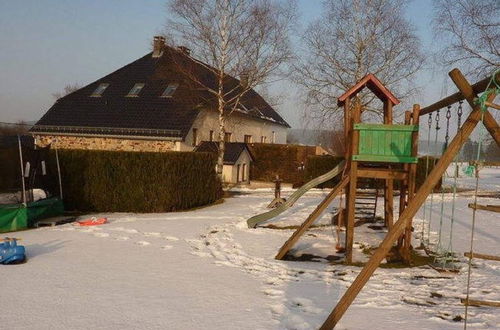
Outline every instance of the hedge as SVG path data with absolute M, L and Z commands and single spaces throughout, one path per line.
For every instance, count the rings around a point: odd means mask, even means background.
M 310 146 L 291 145 L 271 144 L 265 144 L 256 143 L 249 145 L 250 149 L 255 159 L 251 167 L 251 179 L 259 181 L 273 181 L 278 174 L 280 179 L 285 182 L 294 184 L 295 186 L 304 183 L 304 174 L 303 167 L 309 155 L 314 155 L 316 151 L 316 147 Z
M 216 160 L 215 156 L 209 153 L 175 152 L 159 153 L 139 152 L 65 150 L 59 150 L 64 200 L 66 210 L 110 212 L 164 212 L 188 209 L 213 203 L 221 198 L 222 194 L 221 184 L 215 172 Z
M 0 149 L 0 192 L 4 192 L 17 191 L 21 190 L 22 185 L 21 180 L 20 167 L 19 152 L 18 148 L 11 147 L 13 148 Z
M 343 157 L 326 155 L 324 156 L 309 156 L 306 161 L 305 168 L 304 177 L 304 181 L 307 182 L 317 177 L 326 173 L 331 170 L 341 162 L 344 158 Z M 340 176 L 339 176 L 326 182 L 322 184 L 318 185 L 318 188 L 331 188 L 340 182 Z

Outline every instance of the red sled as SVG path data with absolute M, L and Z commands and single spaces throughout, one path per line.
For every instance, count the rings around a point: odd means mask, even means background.
M 90 226 L 101 225 L 105 223 L 107 223 L 107 218 L 97 218 L 93 217 L 90 219 L 79 221 L 77 221 L 77 224 L 81 226 Z

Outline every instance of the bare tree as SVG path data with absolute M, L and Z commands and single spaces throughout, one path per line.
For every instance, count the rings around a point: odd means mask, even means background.
M 434 0 L 435 14 L 433 21 L 434 31 L 442 46 L 438 57 L 442 63 L 449 66 L 458 64 L 464 66 L 468 73 L 478 78 L 491 74 L 494 69 L 500 67 L 500 0 Z
M 241 109 L 241 101 L 249 91 L 265 82 L 273 76 L 279 73 L 281 65 L 291 58 L 291 49 L 288 35 L 295 17 L 295 5 L 294 1 L 261 0 L 257 1 L 247 0 L 169 0 L 168 5 L 172 17 L 168 20 L 167 34 L 193 50 L 193 56 L 200 60 L 199 65 L 203 65 L 215 79 L 214 83 L 198 75 L 188 75 L 197 87 L 205 90 L 214 98 L 219 118 L 219 151 L 217 163 L 217 172 L 221 177 L 225 147 L 224 141 L 226 120 L 234 112 Z M 236 83 L 235 76 L 241 80 Z
M 77 83 L 73 84 L 69 84 L 65 86 L 63 91 L 61 92 L 57 92 L 52 94 L 52 97 L 57 100 L 71 93 L 76 91 L 82 87 Z
M 15 135 L 23 135 L 27 134 L 30 128 L 30 125 L 24 121 L 19 121 L 15 123 L 0 123 L 0 136 Z
M 207 91 L 213 98 L 218 112 L 219 124 L 219 150 L 217 168 L 218 175 L 222 176 L 223 158 L 225 147 L 225 127 L 228 116 L 241 108 L 240 102 L 248 92 L 280 72 L 280 66 L 291 58 L 291 48 L 288 35 L 294 19 L 295 5 L 294 1 L 262 0 L 255 1 L 249 0 L 171 0 L 167 3 L 172 16 L 168 21 L 166 34 L 193 50 L 193 56 L 200 60 L 198 64 L 204 67 L 214 79 L 208 79 L 195 74 L 187 74 L 197 87 Z M 238 82 L 235 77 L 240 78 Z
M 337 98 L 368 73 L 373 73 L 402 100 L 417 91 L 412 79 L 422 66 L 424 61 L 419 39 L 416 35 L 413 26 L 404 16 L 407 0 L 329 0 L 324 2 L 324 8 L 322 17 L 311 23 L 306 29 L 302 37 L 303 49 L 295 66 L 294 80 L 305 89 L 305 101 L 308 108 L 307 117 L 319 122 L 329 124 L 342 122 L 342 116 L 337 106 Z M 383 108 L 379 107 L 370 93 L 359 94 L 366 111 L 380 117 Z

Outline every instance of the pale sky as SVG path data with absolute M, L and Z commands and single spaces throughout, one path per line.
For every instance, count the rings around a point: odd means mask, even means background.
M 40 118 L 55 101 L 51 94 L 62 90 L 68 84 L 78 83 L 83 86 L 131 62 L 149 52 L 152 37 L 163 29 L 168 14 L 164 0 L 139 1 L 135 0 L 26 0 L 20 1 L 0 0 L 0 96 L 0 122 L 14 122 L 20 120 L 34 121 Z M 408 11 L 408 17 L 415 25 L 423 43 L 424 51 L 428 52 L 433 46 L 430 22 L 432 15 L 432 0 L 414 0 Z M 424 105 L 434 102 L 443 94 L 443 83 L 448 79 L 446 73 L 449 68 L 445 68 L 439 73 L 428 69 L 419 76 L 418 83 L 424 87 L 423 93 L 415 101 Z M 303 108 L 292 93 L 279 109 L 284 118 L 294 127 L 301 127 L 300 118 Z M 299 11 L 304 25 L 321 14 L 321 0 L 299 0 Z

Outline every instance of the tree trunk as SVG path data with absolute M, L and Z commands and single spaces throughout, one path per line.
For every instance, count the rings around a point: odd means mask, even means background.
M 225 124 L 224 107 L 224 103 L 221 97 L 218 98 L 219 124 L 219 143 L 217 163 L 216 172 L 222 182 L 223 176 L 223 168 L 225 148 Z

